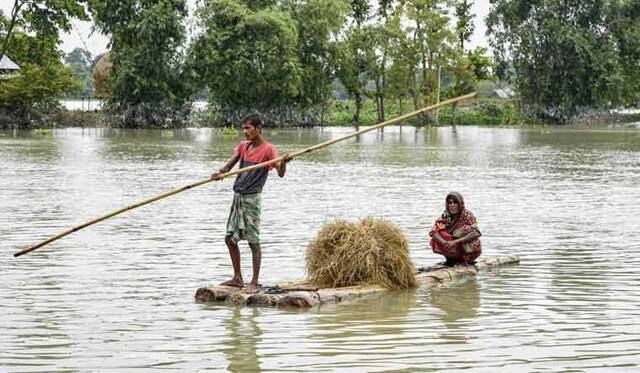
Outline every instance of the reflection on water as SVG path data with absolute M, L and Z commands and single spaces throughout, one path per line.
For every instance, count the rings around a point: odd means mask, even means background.
M 480 306 L 480 288 L 475 278 L 461 283 L 457 282 L 441 287 L 430 290 L 428 297 L 431 305 L 439 310 L 436 314 L 440 317 L 447 329 L 438 335 L 446 343 L 464 343 L 471 337 L 465 333 L 465 323 L 460 321 L 471 320 L 477 316 L 478 309 Z
M 457 320 L 471 319 L 476 316 L 480 303 L 479 285 L 475 279 L 471 279 L 460 284 L 456 283 L 434 289 L 430 291 L 429 296 L 430 303 L 435 307 L 442 311 L 442 319 L 447 327 L 454 329 L 459 325 Z
M 221 326 L 225 327 L 228 332 L 228 338 L 222 342 L 226 345 L 223 350 L 226 355 L 229 362 L 227 370 L 234 372 L 252 372 L 260 370 L 259 356 L 256 349 L 262 333 L 257 320 L 260 310 L 256 308 L 248 308 L 242 309 L 237 307 L 233 307 L 231 317 L 221 322 Z
M 214 129 L 149 130 L 87 129 L 0 132 L 0 231 L 3 253 L 0 257 L 0 371 L 83 371 L 148 369 L 257 371 L 380 370 L 574 371 L 635 371 L 640 360 L 639 228 L 640 187 L 640 130 L 611 128 L 567 129 L 457 127 L 404 127 L 371 132 L 293 161 L 285 178 L 270 177 L 263 197 L 263 284 L 303 277 L 304 248 L 324 223 L 335 218 L 355 219 L 368 215 L 394 220 L 408 236 L 412 259 L 421 267 L 441 260 L 429 250 L 425 232 L 442 208 L 442 198 L 449 190 L 460 190 L 482 227 L 484 256 L 518 254 L 522 264 L 485 273 L 472 280 L 436 288 L 401 292 L 303 312 L 194 304 L 193 295 L 197 287 L 226 280 L 232 271 L 223 239 L 233 180 L 211 183 L 80 231 L 18 260 L 11 257 L 14 251 L 102 214 L 206 177 L 229 157 L 241 136 L 227 136 Z M 351 128 L 267 129 L 265 133 L 284 154 L 352 132 Z M 249 250 L 242 246 L 244 272 L 250 272 Z
M 367 335 L 402 335 L 402 324 L 397 323 L 397 320 L 405 318 L 416 301 L 413 290 L 393 291 L 389 294 L 366 297 L 360 300 L 344 303 L 338 305 L 334 304 L 323 305 L 314 320 L 325 333 L 316 337 L 320 339 L 326 338 L 337 339 L 345 341 L 360 334 Z

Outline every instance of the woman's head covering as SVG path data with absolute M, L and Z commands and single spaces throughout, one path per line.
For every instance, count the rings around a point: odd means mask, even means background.
M 449 193 L 448 193 L 445 199 L 445 213 L 449 214 L 450 216 L 448 209 L 448 201 L 450 200 L 454 200 L 458 203 L 459 207 L 458 213 L 455 215 L 457 216 L 461 214 L 464 210 L 465 208 L 464 199 L 463 197 L 460 193 L 453 191 Z

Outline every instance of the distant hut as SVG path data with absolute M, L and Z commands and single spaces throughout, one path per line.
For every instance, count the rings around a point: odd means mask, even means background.
M 8 79 L 18 74 L 20 67 L 7 56 L 4 54 L 0 60 L 0 79 Z
M 111 77 L 112 67 L 113 65 L 110 52 L 108 52 L 96 58 L 97 62 L 95 64 L 92 69 L 92 74 L 94 82 L 95 92 L 95 96 L 102 98 L 108 96 L 109 90 L 109 85 Z

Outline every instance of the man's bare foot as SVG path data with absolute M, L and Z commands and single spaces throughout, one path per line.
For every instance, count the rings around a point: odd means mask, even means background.
M 244 287 L 244 284 L 242 280 L 234 278 L 231 278 L 233 279 L 221 283 L 220 285 L 223 286 L 228 286 L 242 288 Z
M 249 284 L 245 290 L 246 293 L 253 294 L 258 292 L 260 288 L 260 285 L 251 283 L 252 284 Z

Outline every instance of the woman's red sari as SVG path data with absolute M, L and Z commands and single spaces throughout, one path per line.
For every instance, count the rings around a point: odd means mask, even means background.
M 441 216 L 435 220 L 433 227 L 429 233 L 431 237 L 437 232 L 446 242 L 457 239 L 465 236 L 474 230 L 480 234 L 475 216 L 469 211 L 465 209 L 463 196 L 456 192 L 450 192 L 445 199 L 445 210 Z M 454 246 L 451 250 L 447 250 L 432 237 L 431 244 L 434 253 L 444 255 L 449 263 L 474 264 L 475 260 L 481 253 L 481 244 L 479 239 Z M 447 202 L 450 198 L 458 201 L 459 209 L 459 213 L 455 215 L 448 213 Z

